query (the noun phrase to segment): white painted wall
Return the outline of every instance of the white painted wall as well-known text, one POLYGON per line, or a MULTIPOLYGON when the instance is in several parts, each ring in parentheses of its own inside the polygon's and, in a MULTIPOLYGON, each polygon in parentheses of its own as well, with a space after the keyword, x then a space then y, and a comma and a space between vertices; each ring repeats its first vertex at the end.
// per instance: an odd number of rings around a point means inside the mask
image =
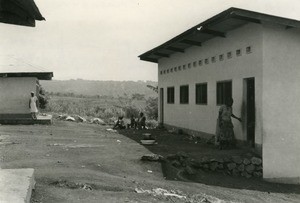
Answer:
MULTIPOLYGON (((262 103, 261 99, 262 71, 262 26, 255 24, 249 24, 228 33, 225 39, 218 37, 203 43, 202 47, 198 47, 194 46, 185 50, 185 53, 177 53, 167 58, 163 58, 159 60, 158 69, 158 76, 159 88, 164 88, 164 123, 166 124, 212 134, 215 134, 216 122, 219 106, 216 105, 216 85, 217 81, 228 80, 232 80, 234 105, 233 104, 234 115, 245 117, 243 108, 243 78, 255 77, 256 89, 256 143, 261 145, 261 109, 262 103), (195 83, 208 82, 208 105, 195 105, 195 83), (208 57, 210 61, 209 65, 198 66, 175 72, 161 75, 160 72, 161 71, 185 64, 192 63, 201 59, 203 60, 208 57), (179 104, 179 86, 189 84, 189 104, 179 104), (175 104, 167 104, 167 87, 175 86, 175 104), (251 45, 252 49, 252 54, 246 54, 246 47, 251 45), (242 50, 242 56, 237 57, 235 52, 238 48, 242 50), (227 59, 226 55, 228 51, 232 51, 232 59, 227 59), (216 56, 217 62, 212 64, 211 60, 211 56, 216 56), (224 61, 219 61, 219 54, 224 54, 224 61)), ((237 140, 246 140, 245 126, 234 119, 234 129, 237 140)))
POLYGON ((266 25, 264 30, 263 39, 263 53, 264 59, 263 64, 263 111, 262 115, 263 121, 263 162, 264 178, 273 179, 278 182, 296 183, 300 184, 300 109, 299 105, 300 97, 300 33, 299 29, 286 29, 283 27, 266 25))
POLYGON ((23 114, 30 113, 30 111, 28 105, 29 105, 30 93, 32 91, 36 92, 36 81, 37 79, 33 77, 29 78, 17 77, 12 77, 8 78, 0 78, 0 114, 23 114))

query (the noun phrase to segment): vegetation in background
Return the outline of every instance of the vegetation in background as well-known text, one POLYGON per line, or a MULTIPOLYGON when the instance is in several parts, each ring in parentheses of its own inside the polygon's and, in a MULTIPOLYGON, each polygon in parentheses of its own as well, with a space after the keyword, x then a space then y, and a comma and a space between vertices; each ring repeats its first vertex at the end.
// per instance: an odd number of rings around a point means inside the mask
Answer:
POLYGON ((41 86, 40 85, 38 97, 39 104, 39 108, 44 109, 45 109, 49 101, 48 102, 49 98, 46 93, 45 89, 41 86))
POLYGON ((158 97, 149 97, 146 101, 145 112, 148 117, 148 118, 156 120, 158 119, 158 97))
MULTIPOLYGON (((122 91, 122 94, 114 96, 112 95, 93 95, 77 94, 73 92, 49 92, 42 95, 49 95, 49 98, 47 98, 47 104, 45 111, 60 114, 77 115, 89 118, 90 117, 95 117, 100 118, 108 122, 115 119, 119 116, 123 116, 128 121, 131 116, 138 117, 140 112, 144 112, 147 118, 147 123, 149 127, 157 126, 158 108, 158 103, 157 93, 153 92, 151 88, 151 94, 134 93, 130 94, 125 90, 122 91)), ((144 86, 148 89, 146 85, 144 86)))
POLYGON ((123 97, 124 95, 128 97, 129 95, 136 96, 139 94, 145 96, 146 98, 151 97, 156 97, 157 93, 148 88, 147 85, 155 87, 157 86, 157 82, 151 81, 97 81, 77 79, 75 80, 60 80, 44 81, 40 81, 41 85, 48 91, 46 92, 53 93, 58 92, 61 94, 65 94, 67 93, 76 95, 93 96, 106 96, 119 97, 119 96, 123 97))

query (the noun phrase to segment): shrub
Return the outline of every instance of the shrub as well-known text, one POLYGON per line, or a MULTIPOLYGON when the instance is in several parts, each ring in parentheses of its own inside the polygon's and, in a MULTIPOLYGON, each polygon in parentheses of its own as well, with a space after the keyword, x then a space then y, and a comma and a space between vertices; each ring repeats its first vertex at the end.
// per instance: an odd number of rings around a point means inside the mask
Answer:
POLYGON ((146 112, 146 114, 149 119, 153 119, 157 120, 158 116, 158 97, 149 97, 146 101, 145 114, 146 112))
POLYGON ((42 109, 46 109, 47 105, 49 101, 49 97, 47 96, 45 91, 43 87, 41 85, 39 89, 38 99, 39 103, 39 107, 42 109))
POLYGON ((150 120, 146 120, 146 125, 149 129, 153 129, 158 127, 158 121, 156 120, 152 119, 150 120))
POLYGON ((140 108, 139 110, 136 106, 132 106, 132 105, 130 106, 125 106, 123 109, 125 113, 125 115, 128 119, 129 118, 132 116, 136 117, 135 118, 139 116, 140 108))

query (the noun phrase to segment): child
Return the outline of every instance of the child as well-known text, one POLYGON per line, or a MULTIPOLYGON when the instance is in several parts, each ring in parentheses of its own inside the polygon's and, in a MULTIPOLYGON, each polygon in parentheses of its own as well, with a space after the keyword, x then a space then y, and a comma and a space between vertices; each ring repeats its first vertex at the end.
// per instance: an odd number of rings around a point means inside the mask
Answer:
POLYGON ((123 117, 124 116, 122 116, 118 117, 118 120, 117 120, 115 125, 114 125, 113 129, 125 129, 126 128, 124 124, 123 117))
POLYGON ((141 111, 137 124, 137 128, 140 129, 145 129, 146 125, 146 118, 142 112, 141 111))

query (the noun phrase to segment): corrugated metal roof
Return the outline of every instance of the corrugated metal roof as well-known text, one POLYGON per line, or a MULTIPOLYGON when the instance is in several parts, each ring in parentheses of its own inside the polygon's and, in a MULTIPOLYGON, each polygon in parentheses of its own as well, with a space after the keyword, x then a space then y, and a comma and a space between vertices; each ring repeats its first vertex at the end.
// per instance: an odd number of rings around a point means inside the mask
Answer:
POLYGON ((232 7, 193 27, 179 35, 173 38, 159 46, 152 49, 144 53, 139 56, 140 60, 142 60, 157 63, 160 58, 164 57, 168 57, 173 54, 177 52, 184 52, 185 49, 194 46, 200 46, 206 41, 215 37, 221 37, 226 38, 226 33, 248 23, 258 23, 267 22, 274 23, 286 26, 286 28, 300 28, 300 21, 265 14, 232 7))
POLYGON ((35 20, 45 20, 45 19, 41 14, 38 8, 33 0, 0 0, 0 22, 19 25, 30 26, 34 27, 35 25, 35 20))
POLYGON ((41 80, 51 80, 53 76, 53 72, 51 72, 42 67, 37 66, 30 63, 22 59, 16 58, 12 56, 0 56, 0 77, 36 77, 41 80))

